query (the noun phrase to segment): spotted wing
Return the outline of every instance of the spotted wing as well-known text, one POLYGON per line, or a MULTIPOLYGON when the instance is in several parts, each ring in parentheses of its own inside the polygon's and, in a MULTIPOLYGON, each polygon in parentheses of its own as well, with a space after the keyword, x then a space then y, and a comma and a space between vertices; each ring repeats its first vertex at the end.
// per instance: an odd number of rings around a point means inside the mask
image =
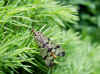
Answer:
POLYGON ((45 61, 46 65, 50 67, 54 65, 54 60, 53 56, 48 56, 45 61))
POLYGON ((45 61, 46 65, 49 66, 53 66, 54 62, 54 60, 56 57, 57 56, 64 56, 65 54, 65 53, 59 45, 55 46, 57 45, 55 45, 51 42, 50 42, 48 38, 44 36, 41 32, 34 32, 35 34, 35 38, 38 42, 40 47, 41 47, 40 54, 45 61))
POLYGON ((57 56, 65 56, 65 51, 60 47, 62 46, 56 45, 55 45, 52 50, 51 52, 52 52, 57 56))

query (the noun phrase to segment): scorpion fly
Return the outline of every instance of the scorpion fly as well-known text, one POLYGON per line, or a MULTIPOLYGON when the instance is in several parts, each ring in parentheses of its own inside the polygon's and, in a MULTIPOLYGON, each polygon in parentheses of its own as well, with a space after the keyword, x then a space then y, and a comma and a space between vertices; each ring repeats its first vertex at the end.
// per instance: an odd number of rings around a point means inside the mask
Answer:
POLYGON ((32 31, 34 34, 35 38, 37 41, 41 49, 40 52, 40 54, 45 61, 46 65, 50 67, 54 65, 54 58, 55 60, 57 56, 65 56, 65 51, 58 45, 53 44, 50 40, 50 39, 43 35, 42 32, 37 31, 37 32, 33 30, 32 31))

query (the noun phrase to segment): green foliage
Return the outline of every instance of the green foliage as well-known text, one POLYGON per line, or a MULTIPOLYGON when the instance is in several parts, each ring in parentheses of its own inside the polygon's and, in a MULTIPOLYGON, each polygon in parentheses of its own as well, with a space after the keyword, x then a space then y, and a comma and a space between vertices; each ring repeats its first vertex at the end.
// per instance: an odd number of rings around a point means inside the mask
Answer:
POLYGON ((52 0, 8 0, 0 0, 0 74, 50 74, 48 73, 52 72, 52 74, 98 74, 100 73, 99 68, 100 70, 100 63, 99 65, 100 60, 95 58, 99 58, 100 54, 99 53, 99 45, 91 44, 91 40, 88 39, 89 36, 88 35, 86 40, 80 40, 80 37, 78 33, 73 32, 73 30, 71 26, 73 24, 78 24, 75 22, 79 20, 78 17, 77 8, 71 5, 64 5, 60 4, 56 1, 52 0), (42 48, 39 48, 37 43, 35 39, 34 40, 34 36, 31 31, 33 29, 37 31, 42 31, 43 34, 51 39, 51 41, 55 43, 56 44, 60 44, 62 47, 66 52, 66 56, 64 57, 59 57, 54 61, 58 64, 51 69, 46 66, 43 59, 41 58, 39 50, 42 48), (67 29, 70 28, 69 30, 67 29))
POLYGON ((34 38, 31 32, 32 28, 36 29, 34 30, 39 30, 44 25, 42 24, 47 24, 46 30, 47 29, 49 28, 49 26, 55 27, 54 26, 58 25, 64 28, 66 26, 63 21, 64 21, 67 23, 74 23, 78 18, 77 16, 73 16, 77 14, 77 13, 76 9, 75 9, 71 6, 62 6, 57 4, 56 2, 52 1, 35 1, 29 0, 31 1, 22 0, 24 1, 18 0, 13 0, 15 1, 10 0, 6 0, 6 1, 1 0, 0 3, 1 3, 0 6, 0 42, 0 70, 1 74, 5 74, 25 73, 26 71, 30 73, 47 73, 48 69, 47 68, 42 62, 41 58, 39 55, 39 50, 38 46, 34 40, 34 38), (72 10, 73 8, 74 10, 72 10), (20 70, 21 68, 21 72, 20 70), (71 16, 68 16, 69 15, 71 16), (65 19, 66 18, 68 19, 65 19), (35 69, 36 68, 38 69, 35 69))
POLYGON ((99 34, 100 26, 100 21, 99 23, 100 19, 100 14, 99 16, 100 8, 99 10, 100 7, 99 0, 58 0, 61 1, 63 2, 61 3, 68 4, 68 1, 71 5, 72 4, 76 6, 78 6, 79 10, 78 9, 79 13, 79 17, 80 19, 78 24, 72 25, 72 26, 76 31, 80 31, 80 33, 81 33, 83 37, 82 36, 83 39, 88 36, 90 36, 90 38, 91 38, 93 42, 98 42, 99 44, 100 40, 100 32, 99 34))
POLYGON ((79 25, 78 29, 82 31, 81 33, 82 33, 84 39, 86 36, 90 36, 93 42, 100 42, 100 34, 98 33, 100 28, 99 23, 100 25, 99 20, 100 20, 99 17, 99 13, 98 15, 99 9, 99 5, 98 4, 99 2, 95 0, 87 0, 89 1, 82 0, 78 1, 80 0, 72 0, 72 3, 78 5, 79 7, 80 18, 79 25))
MULTIPOLYGON (((99 60, 100 53, 99 55, 100 51, 100 46, 99 46, 96 44, 92 45, 89 39, 85 39, 84 41, 81 41, 79 36, 78 35, 77 37, 78 33, 75 33, 71 30, 69 30, 69 32, 68 30, 66 34, 66 32, 62 32, 63 34, 62 33, 60 38, 62 38, 60 42, 63 42, 61 43, 63 47, 66 51, 67 54, 66 55, 64 58, 59 59, 60 63, 53 69, 53 74, 98 74, 100 73, 99 68, 100 70, 100 63, 99 65, 100 59, 99 60)), ((57 34, 57 36, 59 40, 59 36, 57 34)))

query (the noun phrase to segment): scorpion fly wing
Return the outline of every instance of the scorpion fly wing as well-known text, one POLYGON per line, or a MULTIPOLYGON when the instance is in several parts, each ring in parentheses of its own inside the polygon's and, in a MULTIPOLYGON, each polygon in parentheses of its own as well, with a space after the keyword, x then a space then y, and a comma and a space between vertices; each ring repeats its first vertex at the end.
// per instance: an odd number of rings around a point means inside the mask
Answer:
POLYGON ((48 50, 44 48, 41 48, 40 50, 40 54, 44 60, 47 58, 48 54, 47 52, 48 50))
POLYGON ((44 60, 46 65, 49 67, 53 66, 54 62, 52 61, 54 60, 53 56, 49 55, 52 53, 50 52, 48 52, 48 50, 44 48, 43 47, 40 51, 40 54, 44 60))
POLYGON ((56 52, 55 50, 55 55, 60 56, 65 56, 65 52, 58 44, 55 48, 56 52))
POLYGON ((45 62, 48 67, 52 67, 54 64, 54 58, 52 56, 48 56, 45 61, 45 62))
POLYGON ((41 46, 40 53, 40 54, 45 61, 46 65, 50 67, 54 65, 54 60, 56 57, 57 56, 64 56, 65 54, 64 50, 62 50, 62 49, 59 45, 55 46, 51 41, 50 43, 50 39, 44 36, 41 32, 37 32, 33 31, 35 35, 35 39, 38 41, 40 48, 41 46))
POLYGON ((56 55, 61 56, 65 56, 65 51, 61 51, 56 55))

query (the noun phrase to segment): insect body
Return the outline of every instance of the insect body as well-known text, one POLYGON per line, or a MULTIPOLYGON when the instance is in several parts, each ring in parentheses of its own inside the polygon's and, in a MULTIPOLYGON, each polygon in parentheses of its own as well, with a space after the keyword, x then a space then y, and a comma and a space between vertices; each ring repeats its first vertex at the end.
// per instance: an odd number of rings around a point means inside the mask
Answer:
POLYGON ((35 36, 35 38, 38 42, 40 47, 41 47, 40 54, 43 58, 44 59, 47 66, 53 66, 54 62, 53 62, 57 55, 58 56, 64 56, 65 54, 64 50, 62 50, 62 49, 59 45, 55 45, 51 43, 53 42, 50 42, 50 39, 46 37, 40 32, 35 32, 33 29, 33 32, 35 36))

